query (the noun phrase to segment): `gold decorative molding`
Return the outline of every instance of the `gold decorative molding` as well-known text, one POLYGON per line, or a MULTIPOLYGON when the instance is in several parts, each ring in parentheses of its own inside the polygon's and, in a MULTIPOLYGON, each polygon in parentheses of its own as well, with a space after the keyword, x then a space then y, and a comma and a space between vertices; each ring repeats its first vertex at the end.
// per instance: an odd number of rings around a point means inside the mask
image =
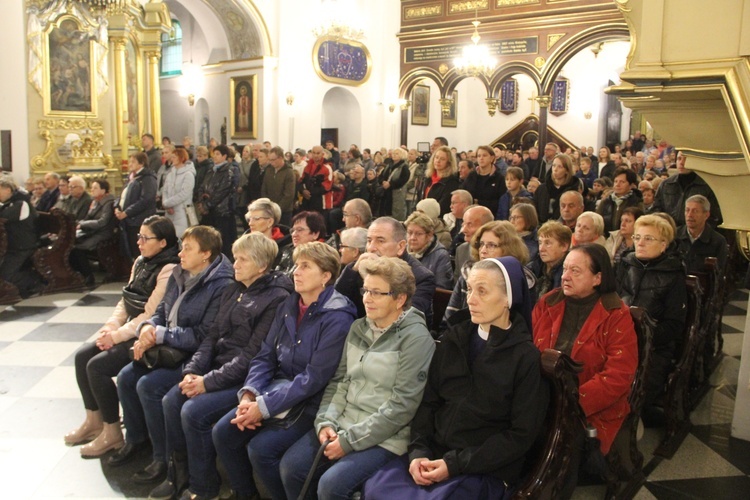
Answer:
POLYGON ((538 69, 539 69, 543 68, 546 62, 546 60, 544 57, 538 56, 540 57, 535 58, 534 63, 535 67, 538 69))
POLYGON ((38 120, 37 125, 39 129, 54 130, 54 129, 69 130, 80 130, 84 129, 99 130, 104 129, 103 120, 82 118, 80 119, 46 119, 38 120))
POLYGON ((562 33, 558 34, 551 34, 547 35, 547 50, 549 51, 558 41, 564 37, 567 33, 562 33))
POLYGON ((442 4, 433 4, 417 7, 405 8, 403 18, 405 20, 416 19, 430 17, 436 17, 442 15, 442 4))
POLYGON ((468 1, 460 1, 450 2, 449 7, 449 14, 455 14, 460 13, 471 12, 477 10, 489 10, 489 0, 470 0, 468 1))
POLYGON ((507 7, 525 5, 535 4, 539 4, 541 0, 496 0, 496 7, 502 8, 503 7, 507 7))

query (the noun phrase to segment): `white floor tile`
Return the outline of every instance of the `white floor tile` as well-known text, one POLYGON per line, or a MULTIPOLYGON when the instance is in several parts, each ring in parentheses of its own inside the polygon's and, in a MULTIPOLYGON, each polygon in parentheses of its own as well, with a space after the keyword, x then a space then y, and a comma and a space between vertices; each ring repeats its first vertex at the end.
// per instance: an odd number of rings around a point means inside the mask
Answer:
POLYGON ((44 481, 54 469, 69 449, 50 439, 30 439, 2 438, 0 442, 0 468, 3 472, 2 497, 12 499, 31 498, 36 490, 44 481))
POLYGON ((722 322, 727 325, 731 326, 731 327, 743 332, 745 331, 746 321, 746 316, 728 316, 724 315, 722 322))
POLYGON ((75 368, 71 366, 67 367, 59 367, 55 368, 39 382, 30 389, 24 396, 35 398, 71 398, 80 399, 81 395, 75 380, 75 368))
POLYGON ((724 344, 723 345, 723 351, 726 355, 731 356, 739 356, 742 354, 742 350, 744 334, 724 334, 723 337, 724 344))
POLYGON ((743 475, 742 472, 712 450, 693 435, 688 435, 675 455, 671 460, 665 460, 659 464, 653 472, 649 475, 648 480, 653 481, 737 476, 743 475))
POLYGON ((101 460, 95 459, 86 460, 80 457, 79 447, 75 447, 68 450, 56 466, 35 491, 32 498, 36 499, 69 498, 87 498, 96 499, 123 498, 123 493, 113 490, 102 471, 101 460))
POLYGON ((0 323, 0 341, 12 342, 18 340, 35 329, 44 324, 44 322, 32 321, 12 321, 10 322, 0 323))
POLYGON ((709 379, 712 386, 727 385, 733 385, 737 384, 740 366, 740 360, 725 355, 709 379))
POLYGON ((3 412, 17 402, 21 397, 2 395, 0 398, 0 417, 3 412))
POLYGON ((8 346, 0 351, 0 365, 9 366, 57 366, 71 355, 81 344, 77 342, 28 342, 18 341, 8 346))
POLYGON ((634 497, 634 500, 657 500, 657 499, 644 485, 637 493, 634 497))
POLYGON ((47 323, 86 323, 103 324, 108 320, 112 313, 112 307, 79 306, 68 307, 48 320, 47 323))

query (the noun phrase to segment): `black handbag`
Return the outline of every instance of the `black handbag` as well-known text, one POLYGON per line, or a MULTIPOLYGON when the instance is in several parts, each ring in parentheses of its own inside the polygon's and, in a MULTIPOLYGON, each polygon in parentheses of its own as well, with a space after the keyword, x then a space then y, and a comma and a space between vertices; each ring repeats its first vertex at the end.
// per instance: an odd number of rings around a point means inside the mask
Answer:
POLYGON ((144 297, 137 293, 131 291, 124 287, 122 291, 122 297, 126 312, 129 318, 133 318, 138 316, 144 312, 148 297, 144 297))
POLYGON ((134 348, 130 347, 129 354, 130 358, 135 363, 140 364, 149 369, 163 368, 172 369, 179 367, 189 356, 187 352, 165 345, 157 345, 145 351, 140 359, 134 360, 134 348))

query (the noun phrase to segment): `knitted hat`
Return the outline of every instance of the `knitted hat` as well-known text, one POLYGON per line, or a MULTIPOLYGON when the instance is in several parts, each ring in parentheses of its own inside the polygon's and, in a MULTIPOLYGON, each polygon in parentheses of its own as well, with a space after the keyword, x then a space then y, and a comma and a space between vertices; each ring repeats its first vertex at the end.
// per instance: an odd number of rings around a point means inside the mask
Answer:
POLYGON ((531 296, 527 280, 525 276, 524 269, 520 262, 515 257, 509 256, 497 258, 485 259, 497 264, 505 276, 507 298, 511 312, 516 312, 522 316, 525 320, 530 331, 531 329, 531 317, 532 305, 531 296))
POLYGON ((439 218, 440 214, 440 206, 437 200, 430 198, 426 198, 419 202, 416 207, 416 210, 424 213, 433 219, 439 218))

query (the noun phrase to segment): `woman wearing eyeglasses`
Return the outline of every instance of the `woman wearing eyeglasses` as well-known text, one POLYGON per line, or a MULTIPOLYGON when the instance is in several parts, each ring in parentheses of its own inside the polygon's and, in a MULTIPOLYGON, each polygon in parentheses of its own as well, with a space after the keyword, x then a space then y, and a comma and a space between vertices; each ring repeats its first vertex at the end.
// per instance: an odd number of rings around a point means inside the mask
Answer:
POLYGON ((137 239, 140 255, 133 265, 129 282, 123 289, 123 297, 118 303, 111 317, 99 331, 96 341, 84 344, 75 354, 76 377, 86 411, 86 419, 80 427, 64 436, 65 444, 76 445, 94 440, 81 448, 81 456, 88 458, 99 457, 110 450, 122 447, 124 442, 120 426, 119 401, 116 387, 111 378, 130 362, 128 352, 137 339, 137 327, 152 316, 163 299, 172 270, 179 261, 178 252, 178 240, 172 222, 164 217, 153 216, 146 219, 140 227, 137 239))
POLYGON ((674 238, 673 226, 666 220, 658 215, 647 215, 636 219, 633 237, 635 251, 624 255, 618 268, 618 292, 627 305, 643 307, 656 322, 648 377, 646 383, 646 391, 642 415, 645 425, 657 425, 663 421, 660 399, 673 364, 680 352, 687 311, 687 295, 684 266, 678 254, 668 250, 674 238))
POLYGON ((291 276, 294 266, 293 253, 296 248, 303 244, 321 240, 325 237, 326 231, 325 220, 319 212, 309 211, 303 211, 294 216, 292 220, 292 227, 290 231, 291 237, 291 244, 288 244, 280 250, 279 257, 275 266, 275 270, 279 271, 291 276))
POLYGON ((311 429, 326 385, 336 372, 349 328, 356 317, 356 307, 348 298, 335 291, 333 286, 340 269, 339 256, 333 248, 320 241, 299 245, 294 252, 295 268, 293 275, 295 291, 277 308, 274 320, 259 352, 251 363, 246 379, 238 394, 240 404, 220 419, 213 429, 213 441, 237 499, 253 498, 258 491, 254 481, 254 472, 275 499, 286 498, 279 471, 279 463, 286 450, 311 429))
MULTIPOLYGON (((513 256, 524 266, 529 260, 528 249, 510 221, 492 221, 479 228, 472 238, 471 243, 471 255, 474 262, 492 258, 499 258, 505 256, 513 256)), ((447 326, 448 319, 457 311, 467 308, 466 283, 468 269, 462 269, 462 273, 457 281, 445 312, 441 326, 447 326)), ((529 272, 529 276, 533 284, 533 275, 529 272)))
POLYGON ((324 456, 316 470, 311 488, 320 499, 348 498, 374 473, 387 463, 406 452, 410 434, 409 425, 421 401, 430 362, 435 347, 422 314, 410 305, 416 289, 415 279, 410 266, 401 259, 382 257, 361 262, 358 270, 363 279, 362 293, 366 316, 353 323, 346 339, 345 350, 335 375, 326 388, 315 421, 315 428, 304 435, 285 453, 280 465, 286 498, 298 498, 317 451, 327 441, 324 456))

